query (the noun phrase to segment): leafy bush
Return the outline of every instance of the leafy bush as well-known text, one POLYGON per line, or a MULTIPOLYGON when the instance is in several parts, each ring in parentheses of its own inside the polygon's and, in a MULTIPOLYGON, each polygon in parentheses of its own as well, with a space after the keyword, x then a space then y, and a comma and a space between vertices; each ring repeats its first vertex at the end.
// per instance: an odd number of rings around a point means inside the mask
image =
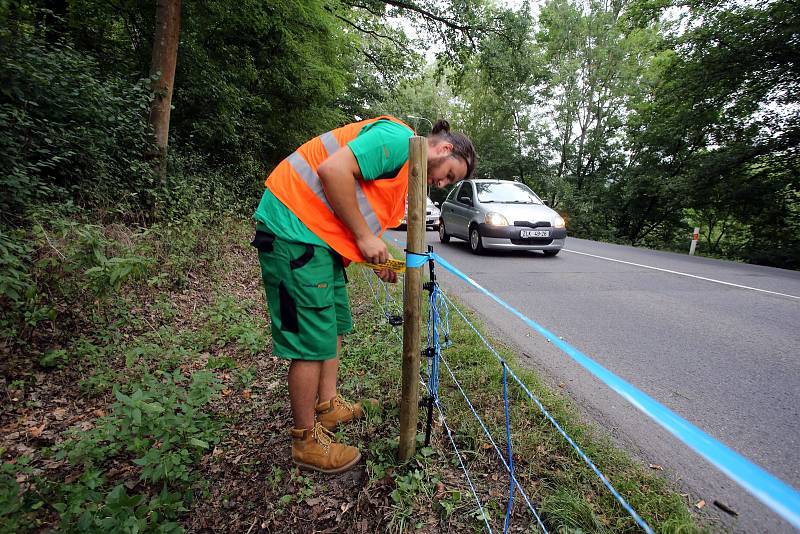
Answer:
POLYGON ((96 426, 90 431, 74 435, 74 439, 64 444, 57 454, 58 458, 68 458, 74 463, 82 462, 88 467, 99 465, 123 451, 138 456, 133 462, 142 468, 141 479, 154 482, 165 481, 189 481, 188 468, 215 439, 212 418, 200 410, 218 390, 213 374, 206 372, 195 373, 186 387, 182 385, 186 380, 178 370, 171 374, 160 372, 145 377, 140 385, 133 387, 130 394, 123 393, 118 387, 114 388, 115 401, 109 415, 99 419, 96 426))
POLYGON ((70 199, 83 206, 109 205, 122 209, 150 203, 147 193, 153 186, 153 175, 145 159, 149 149, 147 118, 150 94, 148 80, 131 81, 118 77, 101 75, 94 58, 63 43, 47 45, 34 35, 0 29, 0 55, 5 59, 0 65, 0 165, 5 171, 0 177, 0 187, 5 192, 0 199, 0 210, 13 220, 20 221, 30 207, 49 203, 54 205, 70 199))
MULTIPOLYGON (((88 431, 74 431, 70 438, 56 449, 55 459, 68 459, 71 463, 83 466, 83 473, 76 482, 49 485, 53 507, 60 515, 62 531, 70 532, 182 532, 174 521, 192 495, 187 489, 193 481, 192 468, 213 443, 218 441, 218 430, 210 415, 201 410, 219 390, 216 380, 210 372, 197 372, 189 380, 177 371, 171 374, 162 372, 144 376, 140 384, 130 386, 125 394, 118 385, 114 387, 115 402, 108 415, 98 418, 94 427, 88 431), (133 456, 132 463, 140 467, 140 480, 162 484, 159 494, 129 494, 121 483, 107 490, 104 470, 110 462, 124 460, 133 456)), ((11 487, 6 500, 14 506, 16 497, 11 487)))

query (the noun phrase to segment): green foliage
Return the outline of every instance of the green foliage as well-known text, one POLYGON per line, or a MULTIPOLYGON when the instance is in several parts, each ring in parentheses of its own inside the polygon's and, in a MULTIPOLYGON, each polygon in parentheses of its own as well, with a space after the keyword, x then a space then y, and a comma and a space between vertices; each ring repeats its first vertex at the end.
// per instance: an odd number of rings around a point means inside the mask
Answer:
POLYGON ((130 386, 131 394, 125 394, 115 385, 114 392, 115 401, 109 415, 101 418, 92 430, 77 435, 60 447, 57 458, 67 458, 74 463, 81 463, 88 468, 98 465, 119 453, 124 452, 139 457, 132 461, 142 469, 140 478, 152 482, 189 481, 189 466, 215 439, 213 421, 200 410, 218 390, 216 382, 211 373, 201 372, 193 374, 188 384, 178 370, 171 374, 162 372, 144 377, 141 385, 130 386))
POLYGON ((47 302, 38 291, 37 284, 29 271, 29 258, 33 251, 33 243, 25 239, 25 232, 15 231, 7 233, 0 231, 0 308, 3 312, 0 321, 0 336, 9 337, 20 328, 33 328, 41 321, 54 318, 56 313, 51 303, 47 302))
POLYGON ((4 170, 0 182, 4 193, 0 201, 0 208, 6 221, 20 221, 32 204, 57 203, 72 200, 81 205, 107 205, 122 211, 149 201, 145 192, 152 184, 152 177, 144 158, 148 147, 146 122, 149 96, 146 80, 133 83, 122 77, 101 75, 94 59, 63 42, 46 44, 34 34, 14 32, 0 27, 0 53, 5 59, 0 66, 0 78, 3 88, 0 95, 0 162, 4 170))
POLYGON ((127 386, 128 394, 118 386, 114 386, 115 403, 111 405, 109 414, 99 418, 91 431, 73 432, 71 437, 56 448, 55 459, 67 459, 84 470, 76 483, 44 484, 52 494, 53 506, 60 516, 62 529, 67 532, 102 532, 115 531, 138 532, 178 532, 183 531, 174 520, 186 509, 185 504, 192 497, 185 490, 193 480, 192 467, 218 438, 217 424, 202 410, 219 388, 214 376, 207 372, 194 373, 188 380, 177 371, 171 374, 162 372, 143 376, 141 383, 127 386), (103 469, 110 461, 128 458, 140 469, 139 480, 161 485, 160 494, 129 494, 122 484, 107 490, 103 469))
POLYGON ((180 493, 170 493, 164 485, 160 493, 149 498, 145 495, 129 494, 124 486, 120 484, 104 494, 98 491, 102 478, 68 486, 65 490, 66 501, 56 503, 52 506, 60 515, 62 532, 142 532, 179 533, 184 531, 177 522, 173 521, 179 512, 185 511, 184 498, 180 493))
POLYGON ((27 520, 24 516, 25 512, 34 511, 42 506, 42 501, 31 501, 31 497, 23 494, 17 481, 17 474, 24 474, 29 475, 32 471, 28 465, 31 457, 23 456, 16 459, 16 463, 3 463, 0 467, 0 533, 7 533, 18 532, 27 527, 27 520))

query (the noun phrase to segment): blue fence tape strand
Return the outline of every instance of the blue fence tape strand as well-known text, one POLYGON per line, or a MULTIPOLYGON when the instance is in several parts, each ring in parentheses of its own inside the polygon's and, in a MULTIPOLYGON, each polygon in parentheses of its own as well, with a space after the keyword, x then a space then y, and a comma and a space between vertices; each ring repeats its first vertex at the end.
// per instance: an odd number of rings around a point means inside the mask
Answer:
POLYGON ((406 250, 406 268, 418 268, 424 265, 429 259, 429 253, 419 253, 413 252, 406 250))
POLYGON ((449 374, 453 383, 461 393, 466 403, 473 415, 480 425, 483 431, 496 453, 498 458, 509 475, 514 482, 517 490, 523 497, 529 509, 536 519, 543 532, 547 534, 547 530, 541 518, 514 474, 511 470, 497 443, 494 439, 466 393, 443 355, 441 360, 449 374))
MULTIPOLYGON (((526 393, 530 399, 534 402, 542 413, 550 422, 606 487, 616 500, 642 529, 646 534, 654 534, 652 529, 639 515, 616 489, 607 478, 558 423, 546 409, 541 402, 514 373, 508 366, 504 365, 505 370, 526 393)), ((503 359, 495 349, 455 305, 451 303, 456 311, 496 358, 503 364, 503 359)), ((485 433, 488 433, 480 418, 475 411, 465 393, 456 380, 448 365, 447 369, 464 396, 468 404, 479 421, 484 428, 485 433)), ((497 450, 505 467, 511 474, 512 480, 514 476, 490 436, 490 440, 497 450)), ((516 489, 528 500, 515 478, 516 489)), ((446 301, 449 298, 442 292, 446 301)), ((447 365, 443 357, 442 361, 447 365)))
POLYGON ((800 529, 800 492, 769 473, 679 416, 561 339, 545 328, 524 315, 476 282, 436 253, 431 253, 432 258, 443 267, 508 310, 552 343, 613 390, 725 474, 796 528, 800 529))

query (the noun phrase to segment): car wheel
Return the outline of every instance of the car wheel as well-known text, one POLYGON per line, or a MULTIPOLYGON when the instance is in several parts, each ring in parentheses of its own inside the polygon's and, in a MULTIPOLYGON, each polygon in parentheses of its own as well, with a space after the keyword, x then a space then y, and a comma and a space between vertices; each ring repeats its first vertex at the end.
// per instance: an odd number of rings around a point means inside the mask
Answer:
POLYGON ((555 256, 559 253, 561 249, 556 249, 558 250, 544 250, 543 252, 545 256, 550 257, 555 256))
POLYGON ((438 226, 438 228, 439 238, 441 243, 448 243, 450 240, 450 236, 446 231, 443 221, 442 220, 438 226))
POLYGON ((473 226, 470 231, 470 237, 469 241, 471 250, 474 254, 480 254, 484 252, 484 248, 482 242, 482 237, 477 226, 473 226))

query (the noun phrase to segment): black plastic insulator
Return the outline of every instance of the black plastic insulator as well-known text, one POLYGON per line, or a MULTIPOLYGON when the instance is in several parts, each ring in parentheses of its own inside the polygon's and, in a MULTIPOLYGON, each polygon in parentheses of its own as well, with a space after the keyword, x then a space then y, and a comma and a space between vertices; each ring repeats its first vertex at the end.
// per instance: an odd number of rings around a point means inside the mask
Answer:
POLYGON ((422 356, 427 356, 425 357, 431 358, 435 356, 435 350, 432 346, 422 350, 421 352, 422 356))
POLYGON ((403 325, 403 317, 400 315, 389 315, 388 320, 389 324, 393 326, 399 326, 403 325))
POLYGON ((423 289, 428 291, 431 292, 433 291, 435 286, 435 282, 427 282, 423 283, 423 289))

